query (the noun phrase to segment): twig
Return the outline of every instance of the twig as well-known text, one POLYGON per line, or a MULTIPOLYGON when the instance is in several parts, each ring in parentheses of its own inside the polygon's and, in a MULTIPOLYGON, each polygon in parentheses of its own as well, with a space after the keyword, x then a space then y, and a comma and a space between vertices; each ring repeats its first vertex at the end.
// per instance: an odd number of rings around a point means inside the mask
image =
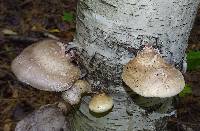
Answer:
POLYGON ((16 42, 29 43, 33 43, 39 41, 40 39, 30 37, 20 36, 14 35, 10 35, 8 36, 4 36, 4 39, 6 39, 12 42, 16 42))

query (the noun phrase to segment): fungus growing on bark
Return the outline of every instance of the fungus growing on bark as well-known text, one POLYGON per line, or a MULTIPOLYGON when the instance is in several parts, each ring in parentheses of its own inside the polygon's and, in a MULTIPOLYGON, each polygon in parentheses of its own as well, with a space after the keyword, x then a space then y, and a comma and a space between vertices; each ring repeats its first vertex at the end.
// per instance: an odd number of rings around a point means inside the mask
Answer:
POLYGON ((112 110, 113 105, 113 101, 111 96, 106 95, 105 93, 100 93, 102 94, 98 94, 94 95, 89 103, 89 108, 92 112, 99 113, 103 113, 109 111, 111 108, 112 110))
POLYGON ((71 63, 70 58, 65 55, 64 47, 61 42, 59 42, 55 40, 43 40, 43 41, 33 44, 24 49, 22 53, 13 60, 11 67, 12 70, 19 80, 28 84, 36 88, 41 90, 52 91, 63 91, 68 89, 72 86, 75 81, 79 79, 80 75, 80 69, 71 63))
POLYGON ((123 81, 135 92, 140 95, 146 97, 162 97, 160 98, 166 97, 170 97, 176 95, 183 90, 183 89, 185 85, 184 78, 181 72, 177 69, 171 65, 165 62, 165 61, 156 50, 151 47, 144 47, 144 49, 140 52, 137 55, 133 60, 131 60, 124 66, 122 76, 123 81))
MULTIPOLYGON (((63 113, 62 111, 63 109, 60 109, 56 104, 52 104, 50 105, 46 105, 41 107, 37 110, 28 115, 18 122, 15 128, 15 131, 69 131, 70 129, 70 125, 69 127, 70 122, 63 113)), ((66 110, 68 110, 69 109, 64 109, 66 110)))
POLYGON ((91 91, 91 87, 87 81, 83 80, 79 80, 75 82, 75 83, 71 88, 67 90, 62 93, 62 98, 66 101, 72 105, 78 104, 79 103, 81 99, 81 95, 85 93, 90 93, 91 91))

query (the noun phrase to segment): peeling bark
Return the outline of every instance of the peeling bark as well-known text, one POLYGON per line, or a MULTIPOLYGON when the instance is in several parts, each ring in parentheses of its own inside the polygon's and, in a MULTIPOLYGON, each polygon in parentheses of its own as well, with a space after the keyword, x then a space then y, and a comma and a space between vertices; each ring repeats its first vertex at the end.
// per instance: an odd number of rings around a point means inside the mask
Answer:
POLYGON ((85 97, 82 102, 79 109, 74 116, 74 121, 75 129, 79 131, 87 131, 92 130, 96 131, 109 130, 125 131, 148 130, 164 130, 165 128, 167 117, 173 114, 172 109, 172 98, 161 99, 157 98, 147 98, 141 97, 133 93, 128 87, 124 85, 121 78, 122 68, 129 60, 134 58, 137 52, 147 43, 158 49, 165 60, 180 70, 185 70, 185 52, 189 35, 197 10, 199 0, 120 0, 80 0, 77 9, 77 27, 75 40, 72 42, 78 46, 83 66, 88 70, 88 75, 87 79, 93 84, 94 89, 102 89, 107 91, 114 99, 114 109, 109 113, 102 116, 95 116, 88 111, 88 104, 90 97, 85 97))

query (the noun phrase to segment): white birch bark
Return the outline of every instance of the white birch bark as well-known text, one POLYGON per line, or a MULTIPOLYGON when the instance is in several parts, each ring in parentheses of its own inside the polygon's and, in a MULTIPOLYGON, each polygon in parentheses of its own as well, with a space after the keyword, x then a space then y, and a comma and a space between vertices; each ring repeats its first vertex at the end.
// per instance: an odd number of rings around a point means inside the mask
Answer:
POLYGON ((166 116, 170 116, 171 103, 171 99, 155 99, 138 97, 122 83, 121 74, 123 65, 135 56, 137 51, 142 49, 142 45, 148 43, 158 49, 165 60, 174 65, 180 70, 184 70, 185 51, 187 46, 187 42, 189 35, 196 13, 199 2, 199 0, 81 0, 78 2, 77 13, 77 28, 74 43, 78 46, 82 61, 89 73, 87 78, 92 82, 95 89, 103 87, 104 90, 107 90, 114 99, 114 108, 110 113, 104 116, 95 116, 90 113, 88 109, 88 105, 89 97, 84 98, 79 110, 76 113, 74 117, 74 123, 76 130, 91 131, 102 130, 132 131, 143 130, 165 130, 166 116))

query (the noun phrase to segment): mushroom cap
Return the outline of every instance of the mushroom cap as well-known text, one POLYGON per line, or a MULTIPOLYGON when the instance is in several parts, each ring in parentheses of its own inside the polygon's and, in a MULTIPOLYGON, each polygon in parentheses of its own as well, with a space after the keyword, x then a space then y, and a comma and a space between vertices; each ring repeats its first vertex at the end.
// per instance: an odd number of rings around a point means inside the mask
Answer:
POLYGON ((109 111, 113 106, 113 102, 112 97, 105 94, 106 93, 100 93, 102 94, 98 94, 92 97, 91 101, 89 103, 89 108, 92 112, 99 113, 103 113, 109 111))
POLYGON ((52 105, 46 105, 41 107, 37 110, 28 115, 18 122, 16 126, 14 131, 60 131, 61 129, 64 131, 70 131, 71 129, 69 121, 70 123, 70 121, 66 119, 66 117, 60 108, 54 104, 50 104, 52 105))
POLYGON ((63 92, 62 93, 62 98, 71 105, 74 105, 79 103, 81 99, 81 95, 78 89, 78 92, 76 88, 70 88, 70 89, 63 92))
POLYGON ((74 88, 78 90, 79 90, 80 94, 87 92, 89 92, 87 93, 91 92, 91 87, 89 83, 85 80, 77 80, 74 84, 72 88, 74 88))
POLYGON ((91 92, 91 87, 87 81, 83 80, 77 80, 73 86, 69 89, 63 92, 62 93, 62 98, 66 101, 72 105, 78 104, 79 103, 81 99, 81 95, 84 93, 88 93, 91 92))
POLYGON ((166 97, 170 97, 176 95, 182 91, 185 85, 184 77, 180 71, 171 65, 165 62, 165 60, 161 57, 159 53, 156 52, 153 48, 149 47, 145 47, 144 50, 139 53, 138 54, 135 58, 135 59, 131 60, 124 66, 122 76, 123 81, 135 92, 140 95, 146 97, 162 97, 160 98, 166 97))
POLYGON ((11 65, 11 68, 14 73, 20 81, 24 82, 36 88, 41 90, 52 91, 63 91, 68 89, 72 86, 75 81, 79 79, 80 75, 80 69, 71 63, 70 64, 70 60, 66 57, 64 51, 62 46, 61 48, 61 43, 55 40, 44 40, 37 43, 31 45, 24 49, 21 54, 14 59, 11 65))

